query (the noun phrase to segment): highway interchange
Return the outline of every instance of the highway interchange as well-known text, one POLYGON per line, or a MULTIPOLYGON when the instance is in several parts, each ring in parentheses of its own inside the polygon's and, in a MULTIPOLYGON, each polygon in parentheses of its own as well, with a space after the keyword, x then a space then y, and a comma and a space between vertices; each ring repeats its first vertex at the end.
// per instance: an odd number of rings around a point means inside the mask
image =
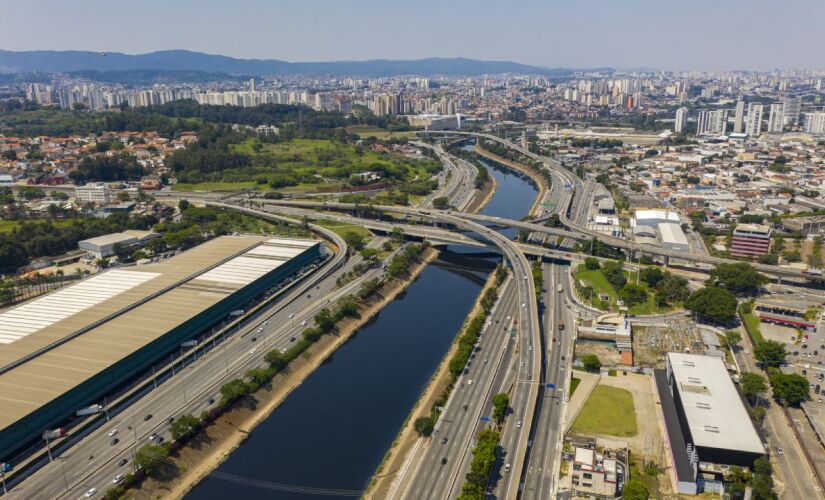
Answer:
MULTIPOLYGON (((419 441, 392 487, 390 498, 457 498, 469 465, 474 439, 479 429, 494 425, 481 419, 492 415, 490 398, 497 392, 510 393, 511 409, 501 429, 501 454, 487 491, 498 498, 548 498, 555 495, 575 329, 559 325, 574 325, 573 310, 583 311, 569 291, 569 266, 557 262, 543 265, 544 286, 539 305, 525 250, 555 259, 569 260, 570 237, 582 241, 596 236, 610 245, 639 250, 649 254, 715 264, 725 259, 638 246, 588 230, 586 219, 594 184, 582 181, 555 161, 539 157, 504 139, 479 133, 474 136, 495 140, 547 165, 554 180, 542 203, 551 209, 538 213, 534 223, 432 208, 432 199, 445 195, 453 207, 466 208, 474 193, 475 168, 434 145, 433 149, 450 174, 441 176, 441 187, 417 208, 376 206, 378 212, 400 214, 410 220, 427 219, 475 234, 502 254, 512 271, 485 326, 477 349, 439 418, 433 438, 419 441), (548 238, 561 238, 560 250, 517 244, 485 225, 513 227, 528 231, 530 242, 549 242, 548 238), (551 214, 556 212, 565 229, 551 228, 539 224, 551 214)), ((103 493, 121 473, 130 471, 135 449, 158 436, 169 441, 168 419, 185 413, 198 414, 215 404, 221 383, 262 364, 264 354, 271 349, 286 350, 319 309, 354 291, 366 280, 384 273, 379 265, 339 288, 335 281, 360 261, 359 255, 346 257, 346 244, 332 232, 313 225, 313 229, 333 241, 340 251, 259 315, 247 321, 222 342, 213 341, 211 350, 200 345, 203 355, 133 403, 111 413, 110 419, 10 490, 9 498, 80 497, 91 488, 103 493)), ((210 195, 175 193, 179 197, 187 197, 265 217, 291 217, 307 215, 348 222, 354 218, 330 212, 311 212, 307 209, 353 209, 351 204, 320 202, 226 200, 222 203, 210 195)), ((361 220, 366 227, 387 233, 400 226, 407 234, 439 243, 479 245, 476 240, 436 227, 378 220, 361 220)), ((778 266, 763 266, 765 272, 782 276, 801 276, 778 266)), ((383 240, 376 237, 370 245, 379 245, 383 240)))

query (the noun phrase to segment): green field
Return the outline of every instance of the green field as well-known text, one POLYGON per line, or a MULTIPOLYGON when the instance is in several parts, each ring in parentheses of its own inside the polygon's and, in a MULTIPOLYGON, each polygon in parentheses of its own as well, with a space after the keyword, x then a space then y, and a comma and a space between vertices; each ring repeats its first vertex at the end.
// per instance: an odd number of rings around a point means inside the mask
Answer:
POLYGON ((745 328, 751 338, 751 341, 755 344, 763 342, 764 338, 761 333, 760 326, 760 321, 753 313, 741 314, 745 328))
POLYGON ((631 437, 637 435, 637 427, 632 394, 628 390, 602 385, 597 385, 585 403, 581 411, 572 425, 571 432, 582 434, 598 434, 622 437, 631 437))
MULTIPOLYGON (((617 303, 618 297, 618 293, 607 280, 600 269, 594 270, 587 270, 583 264, 580 264, 575 274, 577 281, 585 281, 594 291, 592 305, 603 310, 618 310, 617 303), (598 298, 598 294, 606 294, 610 297, 607 301, 603 301, 598 298)), ((674 310, 672 306, 657 307, 655 300, 655 295, 649 291, 646 302, 636 304, 628 308, 628 314, 645 315, 656 314, 674 310)), ((631 271, 625 271, 628 279, 628 283, 635 283, 636 277, 636 273, 631 271)), ((639 285, 647 289, 647 284, 640 280, 639 285)), ((590 297, 583 297, 586 301, 590 297)))
MULTIPOLYGON (((0 233, 7 233, 12 231, 14 227, 18 226, 22 222, 28 222, 43 223, 48 219, 25 219, 24 221, 10 220, 0 220, 0 233)), ((68 226, 72 224, 72 220, 68 219, 61 219, 57 220, 54 220, 53 223, 56 227, 68 226)))
POLYGON ((173 191, 184 191, 188 192, 197 191, 236 191, 248 188, 257 188, 256 182, 252 181, 246 182, 203 182, 194 184, 188 183, 176 183, 173 187, 173 191))

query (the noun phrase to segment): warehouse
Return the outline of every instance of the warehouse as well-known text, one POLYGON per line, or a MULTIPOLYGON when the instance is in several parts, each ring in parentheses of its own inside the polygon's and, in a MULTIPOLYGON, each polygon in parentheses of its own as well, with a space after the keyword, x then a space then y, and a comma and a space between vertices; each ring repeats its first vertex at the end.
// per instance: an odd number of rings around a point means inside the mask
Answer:
POLYGON ((655 378, 665 422, 679 493, 690 494, 705 491, 716 491, 721 485, 722 477, 726 466, 751 467, 755 459, 766 454, 763 440, 752 424, 744 403, 733 383, 722 359, 715 356, 678 353, 667 353, 667 370, 654 370, 655 378))
POLYGON ((159 237, 161 234, 150 231, 128 230, 123 232, 104 235, 84 240, 78 242, 78 248, 85 251, 97 259, 104 258, 114 255, 116 245, 127 247, 143 247, 148 240, 159 237))
POLYGON ((137 267, 122 267, 95 275, 80 282, 0 313, 0 440, 1 460, 72 414, 76 409, 95 401, 144 370, 184 341, 193 338, 298 270, 318 260, 322 248, 319 241, 251 236, 223 236, 193 248, 164 262, 137 267))

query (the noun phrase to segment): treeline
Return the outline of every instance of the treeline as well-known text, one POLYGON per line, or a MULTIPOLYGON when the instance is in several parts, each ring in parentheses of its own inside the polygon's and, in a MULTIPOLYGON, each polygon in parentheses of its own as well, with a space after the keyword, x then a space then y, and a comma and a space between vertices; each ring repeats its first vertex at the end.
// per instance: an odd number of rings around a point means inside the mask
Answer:
POLYGON ((622 147, 624 141, 613 139, 582 138, 574 138, 569 141, 572 147, 590 147, 602 149, 622 147))
POLYGON ((133 155, 124 152, 112 157, 107 156, 87 157, 80 162, 77 169, 69 173, 69 177, 75 184, 80 185, 90 182, 95 182, 99 181, 106 182, 125 180, 135 181, 148 174, 149 172, 141 166, 133 155))
POLYGON ((457 500, 483 500, 485 496, 486 485, 496 459, 500 437, 500 433, 492 429, 482 429, 478 434, 476 445, 472 451, 473 457, 460 494, 457 500))
POLYGON ((549 170, 544 166, 543 162, 531 159, 514 150, 495 141, 488 140, 483 143, 482 147, 489 152, 525 166, 543 178, 548 186, 552 186, 552 177, 549 170))
POLYGON ((0 272, 12 273, 32 260, 40 257, 60 255, 77 248, 77 243, 82 240, 110 233, 123 231, 129 229, 150 229, 158 220, 151 216, 132 215, 116 213, 104 219, 92 218, 76 218, 66 225, 57 225, 51 219, 41 222, 23 221, 9 232, 0 234, 0 272))
POLYGON ((474 182, 474 186, 476 189, 480 189, 486 185, 490 178, 489 172, 485 166, 481 164, 479 155, 473 151, 467 151, 459 146, 451 146, 447 148, 448 152, 465 160, 472 164, 477 169, 477 175, 474 182))

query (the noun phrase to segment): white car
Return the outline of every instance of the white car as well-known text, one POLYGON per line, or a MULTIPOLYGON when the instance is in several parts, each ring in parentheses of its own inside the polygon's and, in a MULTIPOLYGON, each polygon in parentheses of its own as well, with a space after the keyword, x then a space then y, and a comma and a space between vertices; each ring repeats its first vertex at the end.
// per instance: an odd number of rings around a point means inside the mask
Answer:
POLYGON ((117 484, 121 482, 123 480, 124 474, 118 474, 112 481, 113 484, 117 484))
POLYGON ((521 307, 524 308, 526 308, 526 303, 522 303, 521 307))
POLYGON ((469 381, 468 379, 467 385, 472 385, 473 381, 471 378, 469 381))
POLYGON ((113 437, 119 433, 118 429, 114 428, 116 429, 112 429, 108 434, 109 437, 113 437))
POLYGON ((257 350, 256 348, 252 348, 249 352, 250 354, 254 354, 258 351, 257 350))
POLYGON ((87 490, 84 495, 85 497, 89 498, 95 495, 97 492, 96 488, 92 488, 88 490, 87 490))
POLYGON ((516 424, 516 428, 521 428, 522 424, 522 421, 520 420, 518 420, 516 424))
POLYGON ((305 320, 300 323, 300 326, 305 327, 307 325, 307 321, 305 320))

